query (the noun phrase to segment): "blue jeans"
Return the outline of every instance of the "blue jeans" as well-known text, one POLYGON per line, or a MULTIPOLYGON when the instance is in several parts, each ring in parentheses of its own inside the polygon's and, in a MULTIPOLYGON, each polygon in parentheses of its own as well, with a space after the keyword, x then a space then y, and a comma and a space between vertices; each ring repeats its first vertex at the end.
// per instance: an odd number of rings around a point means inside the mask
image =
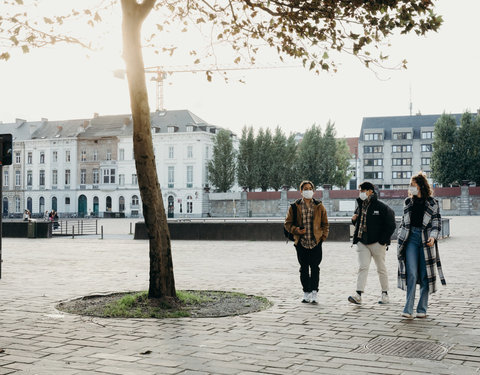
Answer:
POLYGON ((413 314, 413 310, 417 281, 420 285, 420 298, 417 307, 417 313, 427 313, 429 289, 422 239, 422 228, 411 227, 410 233, 406 247, 405 259, 406 265, 406 280, 407 286, 406 303, 403 311, 404 313, 413 314))

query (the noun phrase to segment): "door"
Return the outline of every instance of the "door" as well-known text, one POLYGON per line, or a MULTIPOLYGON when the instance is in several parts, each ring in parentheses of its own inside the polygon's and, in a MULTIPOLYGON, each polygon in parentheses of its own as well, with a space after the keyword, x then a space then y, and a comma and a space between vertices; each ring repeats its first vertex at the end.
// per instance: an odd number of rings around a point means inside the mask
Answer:
POLYGON ((174 216, 174 198, 173 196, 169 196, 168 199, 168 213, 167 217, 169 218, 173 218, 174 216))
POLYGON ((95 196, 93 200, 93 211, 95 216, 98 217, 99 209, 99 198, 95 196))
POLYGON ((82 195, 79 196, 78 201, 78 217, 85 217, 87 214, 87 200, 86 196, 82 194, 82 195))
POLYGON ((5 197, 3 199, 3 208, 2 213, 3 211, 3 216, 6 217, 8 216, 8 208, 9 210, 8 203, 8 199, 9 198, 5 197))

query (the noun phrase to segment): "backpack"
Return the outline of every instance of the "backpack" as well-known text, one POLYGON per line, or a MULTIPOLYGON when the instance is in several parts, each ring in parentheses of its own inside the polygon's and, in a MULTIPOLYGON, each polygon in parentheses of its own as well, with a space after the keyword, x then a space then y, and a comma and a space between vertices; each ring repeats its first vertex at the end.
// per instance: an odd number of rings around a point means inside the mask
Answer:
MULTIPOLYGON (((295 203, 295 202, 291 204, 293 217, 293 222, 296 223, 297 221, 297 207, 295 203)), ((293 241, 294 241, 294 235, 286 230, 284 226, 283 231, 284 229, 284 235, 288 243, 288 240, 293 241)))

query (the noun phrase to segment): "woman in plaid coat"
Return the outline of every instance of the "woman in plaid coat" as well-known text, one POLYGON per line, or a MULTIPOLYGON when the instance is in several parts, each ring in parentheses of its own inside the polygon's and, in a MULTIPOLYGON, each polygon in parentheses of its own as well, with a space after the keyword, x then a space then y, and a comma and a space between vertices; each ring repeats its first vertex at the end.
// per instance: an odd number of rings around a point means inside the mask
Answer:
POLYGON ((425 176, 420 173, 411 178, 409 189, 409 197, 405 199, 402 221, 398 233, 398 247, 397 254, 399 263, 398 268, 398 287, 407 291, 405 305, 402 316, 408 319, 413 319, 413 310, 416 287, 416 283, 420 284, 420 296, 416 311, 416 318, 425 318, 427 313, 429 293, 434 293, 436 289, 436 268, 443 285, 446 285, 441 266, 440 259, 436 242, 440 234, 441 228, 441 219, 438 201, 432 197, 432 190, 425 176))

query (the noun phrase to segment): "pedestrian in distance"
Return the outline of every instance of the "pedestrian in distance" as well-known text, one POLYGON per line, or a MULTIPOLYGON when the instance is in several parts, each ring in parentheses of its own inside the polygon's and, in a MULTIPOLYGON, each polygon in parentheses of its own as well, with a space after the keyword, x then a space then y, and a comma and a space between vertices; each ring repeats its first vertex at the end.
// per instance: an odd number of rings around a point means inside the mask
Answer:
POLYGON ((288 210, 284 224, 285 230, 293 235, 294 245, 296 249, 298 261, 300 265, 300 279, 303 290, 302 303, 318 303, 318 291, 320 270, 319 266, 322 260, 322 244, 328 236, 329 228, 327 213, 325 208, 322 202, 313 198, 315 187, 311 181, 302 181, 299 188, 303 197, 291 204, 288 210))
POLYGON ((375 191, 375 186, 371 183, 366 181, 359 185, 359 196, 356 209, 352 218, 352 223, 355 227, 353 238, 353 244, 357 245, 358 268, 356 292, 352 295, 348 297, 348 301, 355 304, 362 304, 362 294, 365 289, 369 269, 372 257, 374 259, 381 287, 381 293, 378 303, 385 304, 389 302, 388 290, 389 288, 387 268, 385 264, 386 252, 390 243, 390 239, 396 228, 395 217, 394 211, 387 205, 379 200, 375 191))
POLYGON ((408 319, 414 319, 413 311, 416 289, 416 284, 420 284, 420 295, 416 310, 416 318, 426 318, 427 313, 429 293, 434 293, 436 289, 436 270, 437 268, 442 285, 447 285, 442 271, 437 241, 441 231, 441 215, 438 201, 432 197, 432 190, 424 173, 419 173, 411 178, 410 185, 408 189, 408 196, 405 200, 402 220, 398 233, 398 246, 397 250, 398 262, 398 287, 406 292, 406 302, 401 316, 408 319))

